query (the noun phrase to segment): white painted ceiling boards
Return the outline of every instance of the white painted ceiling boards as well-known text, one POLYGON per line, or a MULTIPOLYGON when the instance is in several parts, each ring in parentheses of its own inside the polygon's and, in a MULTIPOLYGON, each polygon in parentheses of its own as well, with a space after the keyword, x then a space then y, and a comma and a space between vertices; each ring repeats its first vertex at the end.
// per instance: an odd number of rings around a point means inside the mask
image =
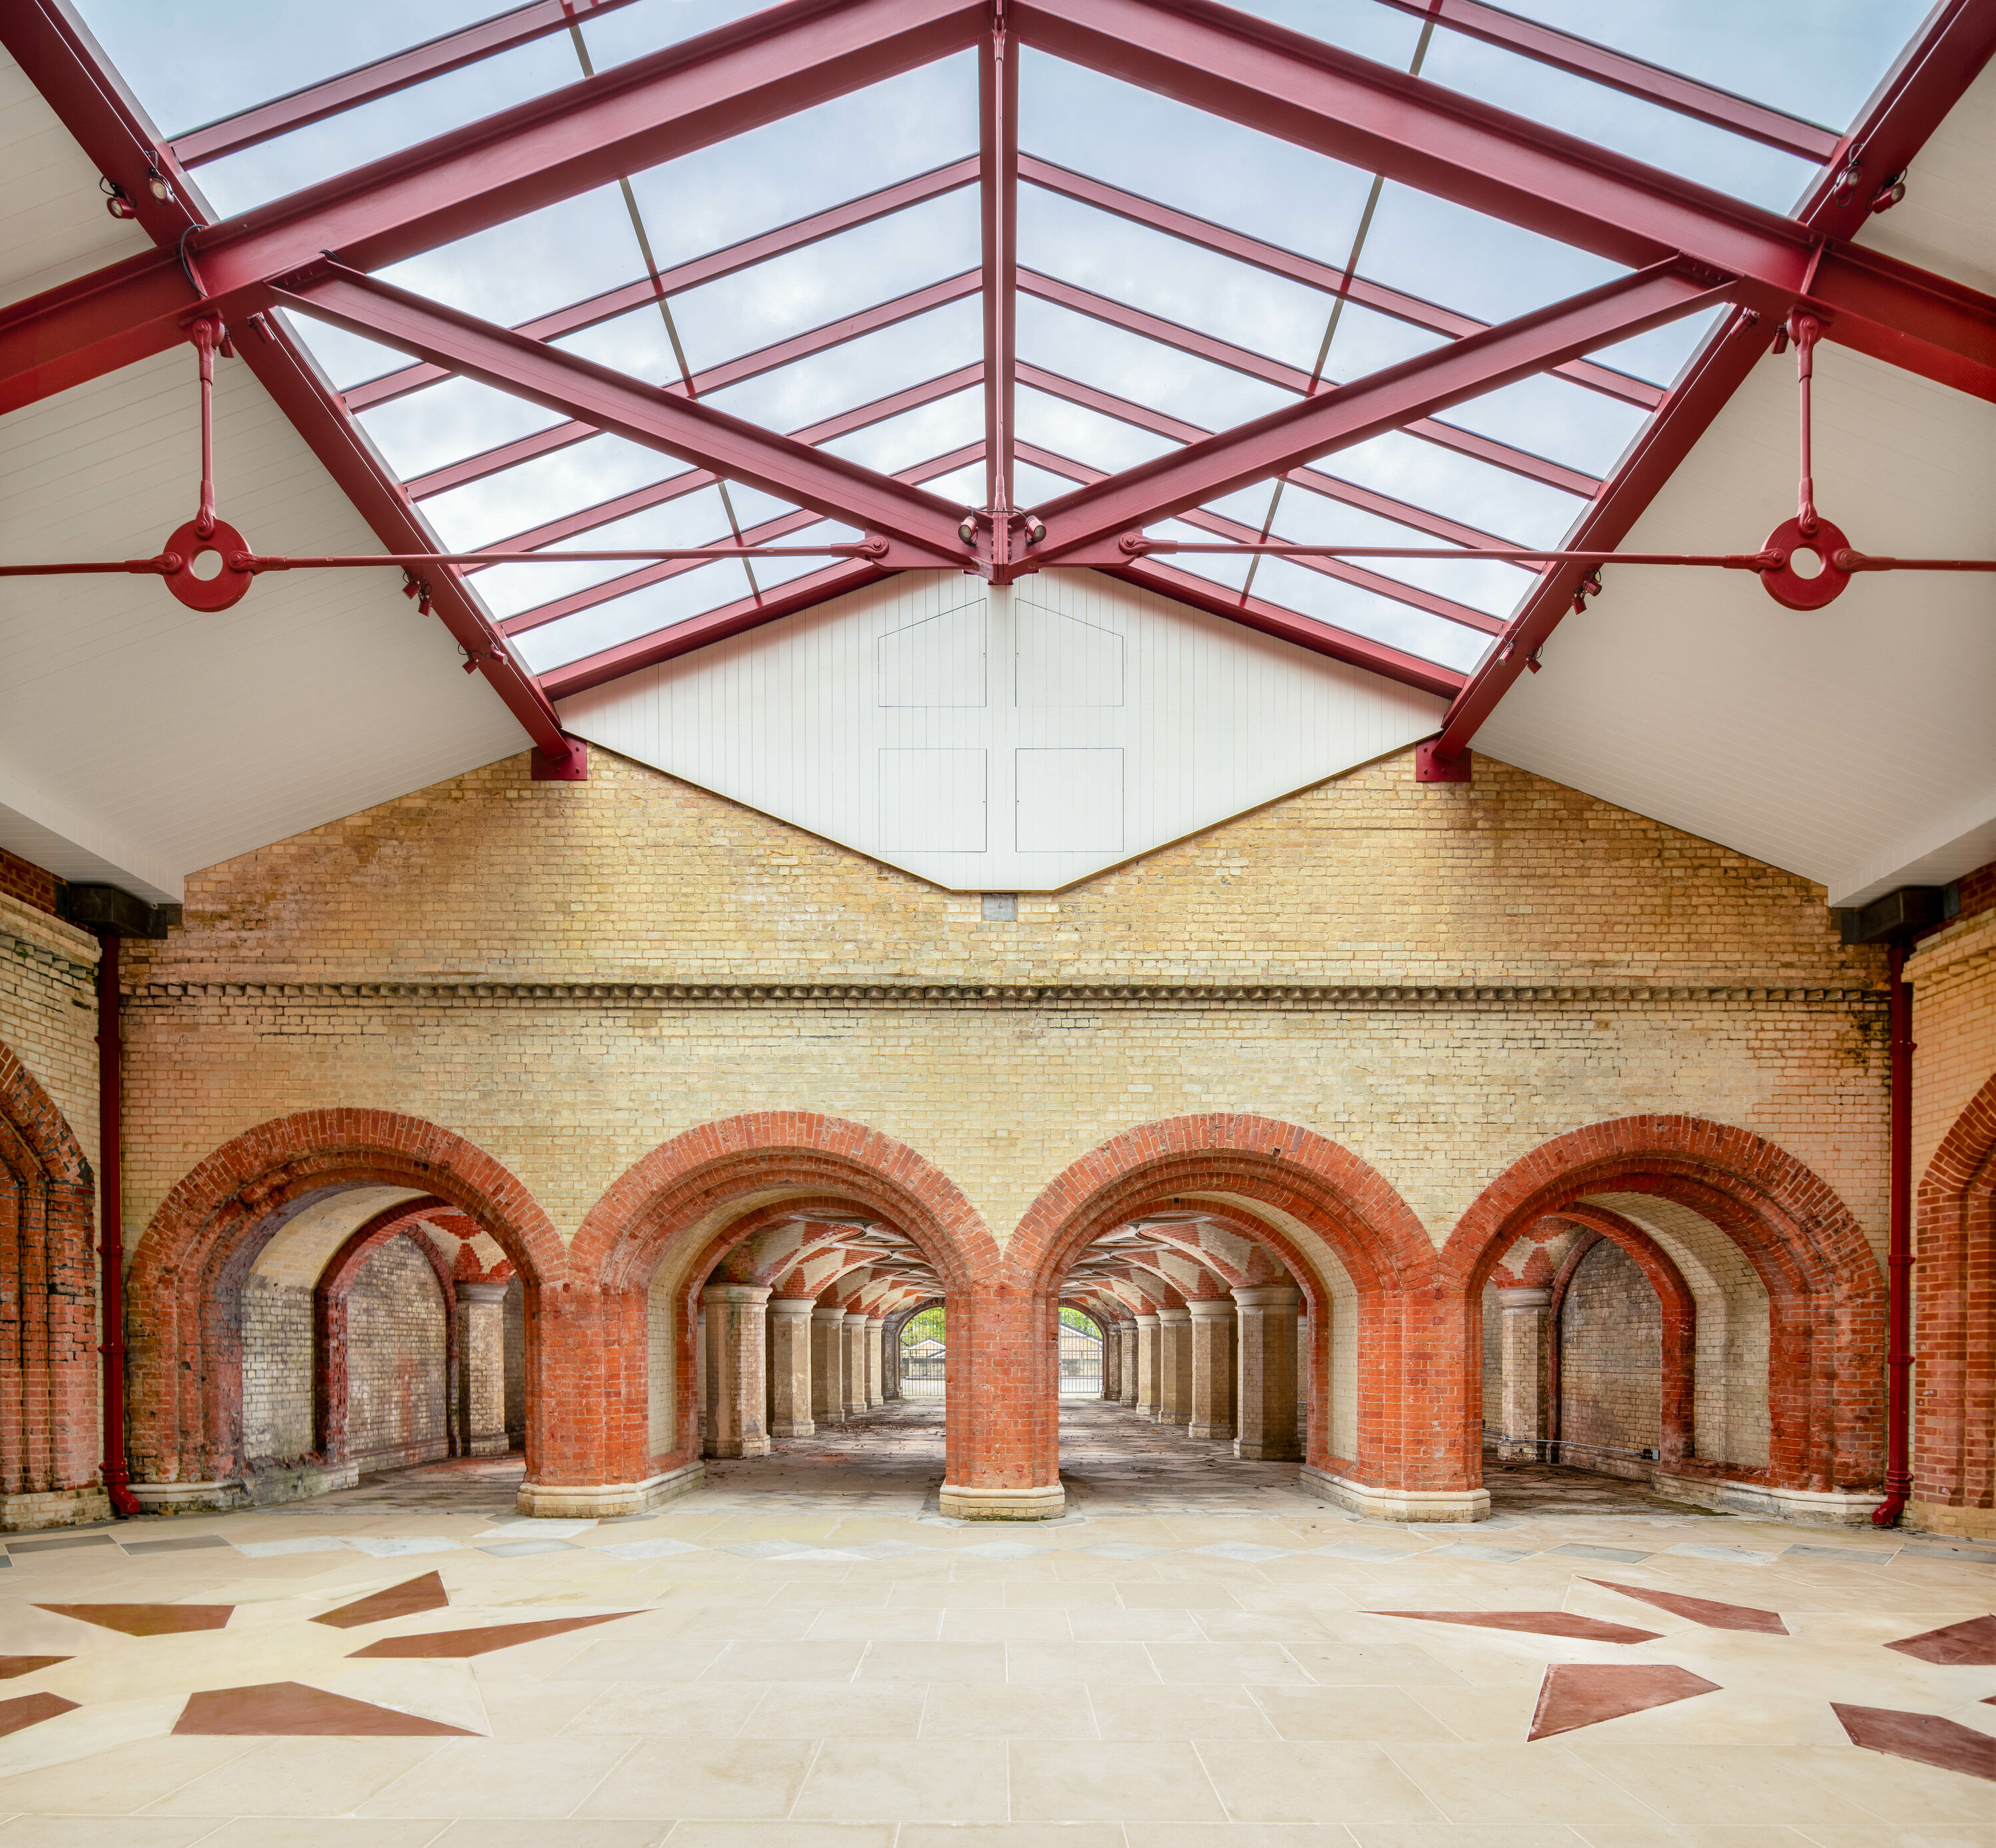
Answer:
POLYGON ((578 735, 953 890, 1053 890, 1416 741, 1436 728, 1442 701, 1088 570, 1048 570, 1005 590, 952 572, 914 572, 574 697, 561 704, 564 724, 578 735))

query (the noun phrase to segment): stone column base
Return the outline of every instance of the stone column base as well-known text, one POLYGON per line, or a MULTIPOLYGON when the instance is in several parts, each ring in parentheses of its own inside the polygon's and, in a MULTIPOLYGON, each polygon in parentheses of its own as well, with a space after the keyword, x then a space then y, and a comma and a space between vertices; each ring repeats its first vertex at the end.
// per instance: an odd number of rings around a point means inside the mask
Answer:
POLYGON ((249 1502, 260 1507, 351 1488, 357 1485, 360 1477, 359 1463, 353 1459, 335 1465, 310 1461, 291 1464, 253 1459, 246 1464, 241 1485, 249 1502))
POLYGON ((510 1452, 511 1446, 508 1433, 502 1430, 493 1433, 475 1434, 469 1439, 466 1454, 475 1457, 508 1455, 510 1452))
POLYGON ((1296 1461, 1303 1455, 1300 1445, 1293 1441, 1280 1440, 1264 1443, 1237 1437, 1234 1443, 1234 1454, 1237 1459, 1259 1461, 1296 1461))
POLYGON ((523 1482, 516 1496, 516 1511, 525 1516, 559 1519, 603 1519, 644 1512, 704 1485, 704 1465, 697 1461, 639 1482, 605 1485, 547 1485, 523 1482))
POLYGON ((202 1481, 186 1481, 158 1484, 134 1482, 129 1487, 144 1513, 164 1515, 229 1511, 248 1505, 249 1498, 239 1479, 202 1481))
POLYGON ((769 1438, 759 1434, 751 1437, 715 1440, 709 1442, 704 1451, 704 1455, 721 1459, 750 1459, 766 1456, 769 1451, 769 1438))
POLYGON ((1193 1423, 1188 1426, 1187 1436, 1194 1438, 1215 1440, 1231 1440, 1234 1435, 1234 1426, 1230 1423, 1207 1425, 1193 1423))
POLYGON ((1669 1499, 1715 1509, 1800 1523, 1859 1528, 1869 1526, 1872 1512, 1884 1498, 1882 1489, 1815 1492, 1720 1479, 1667 1475, 1659 1467, 1651 1481, 1654 1492, 1669 1499))
POLYGON ((1451 1491, 1380 1488, 1334 1476, 1305 1464, 1300 1473, 1301 1485, 1320 1494, 1336 1505, 1371 1519, 1397 1523, 1466 1523, 1488 1519, 1491 1510, 1489 1496, 1484 1488, 1451 1491))
POLYGON ((1022 1520, 1048 1519, 1060 1517, 1065 1512, 1065 1490, 1059 1484, 1038 1487, 1000 1488, 962 1487, 945 1483, 940 1490, 939 1510, 945 1516, 969 1519, 1022 1520))
POLYGON ((67 1489, 29 1492, 0 1496, 0 1531, 22 1532, 109 1520, 112 1512, 107 1491, 102 1485, 92 1485, 67 1489))
POLYGON ((801 1422, 789 1422, 778 1421, 772 1423, 770 1435, 773 1437, 809 1437, 814 1435, 817 1428, 815 1422, 807 1420, 801 1422))

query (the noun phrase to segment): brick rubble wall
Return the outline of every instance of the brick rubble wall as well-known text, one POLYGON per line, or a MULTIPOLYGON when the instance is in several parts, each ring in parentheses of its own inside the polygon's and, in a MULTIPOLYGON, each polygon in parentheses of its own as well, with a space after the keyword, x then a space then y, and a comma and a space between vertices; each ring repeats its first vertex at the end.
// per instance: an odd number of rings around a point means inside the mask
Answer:
POLYGON ((1561 1309, 1561 1461, 1582 1468, 1647 1480, 1653 1473, 1653 1463, 1612 1451, 1657 1451, 1661 1444, 1662 1311, 1657 1295, 1631 1258, 1605 1238, 1596 1243, 1581 1261, 1567 1288, 1561 1309))
POLYGON ((432 1265, 405 1234, 387 1240, 367 1259, 349 1294, 349 1452, 364 1473, 444 1457, 449 1451, 446 1372, 446 1309, 432 1265))

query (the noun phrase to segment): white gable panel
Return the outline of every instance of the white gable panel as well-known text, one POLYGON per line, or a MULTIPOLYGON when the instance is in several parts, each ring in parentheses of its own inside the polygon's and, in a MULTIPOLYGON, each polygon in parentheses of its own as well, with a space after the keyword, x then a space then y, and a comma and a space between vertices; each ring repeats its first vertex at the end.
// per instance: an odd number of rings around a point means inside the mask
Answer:
POLYGON ((575 735, 933 881, 963 890, 1051 890, 1430 735, 1443 710, 1440 700, 1093 573, 1055 569, 1003 588, 950 572, 912 572, 563 700, 563 722, 575 735))

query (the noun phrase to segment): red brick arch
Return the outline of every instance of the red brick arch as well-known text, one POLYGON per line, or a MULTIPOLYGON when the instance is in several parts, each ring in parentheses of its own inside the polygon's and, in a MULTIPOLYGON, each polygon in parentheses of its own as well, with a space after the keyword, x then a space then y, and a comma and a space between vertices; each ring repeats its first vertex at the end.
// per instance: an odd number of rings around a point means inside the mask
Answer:
POLYGON ((700 1248, 673 1305, 676 1403, 695 1403, 691 1334, 697 1283, 733 1244, 786 1211, 859 1210, 906 1235, 925 1255, 941 1280, 952 1327, 945 1409, 947 1481, 980 1485, 981 1457, 989 1447, 980 1435, 976 1378, 989 1358, 976 1337, 989 1287, 1001 1268, 996 1242, 969 1200, 941 1170, 896 1139, 862 1124, 814 1113, 766 1111, 700 1125, 659 1146, 619 1176, 585 1217, 571 1251, 576 1275, 596 1280, 614 1329, 611 1365, 621 1364, 621 1451, 627 1480, 645 1480, 694 1461, 698 1442, 687 1420, 678 1420, 673 1451, 655 1457, 649 1451, 648 1289, 667 1254, 697 1241, 700 1248), (792 1196, 770 1210, 765 1196, 778 1191, 792 1196))
MULTIPOLYGON (((1146 1124, 1106 1141, 1071 1165, 1032 1203, 1006 1249, 1014 1290, 1025 1306, 1057 1299, 1067 1267, 1100 1234, 1183 1196, 1224 1195, 1278 1211, 1312 1228, 1339 1256, 1358 1292, 1360 1374, 1358 1455, 1334 1458, 1328 1451, 1327 1388, 1312 1367, 1306 1454, 1311 1464, 1383 1488, 1455 1488, 1461 1469, 1438 1450, 1406 1385, 1423 1367, 1428 1332, 1407 1319, 1409 1303, 1424 1305, 1435 1258, 1433 1244, 1417 1218, 1385 1179, 1353 1152, 1302 1127, 1257 1116, 1214 1113, 1146 1124)), ((1025 1480, 1036 1485, 1058 1480, 1057 1383, 1035 1347, 1027 1347, 1034 1369, 1022 1382, 1025 1480)), ((1313 1327, 1322 1328, 1330 1307, 1330 1288, 1310 1259, 1283 1232, 1249 1211, 1201 1199, 1220 1219, 1275 1254, 1301 1287, 1313 1327)))
POLYGON ((1487 1186, 1461 1218, 1440 1253, 1436 1272, 1437 1313, 1454 1327, 1466 1411, 1464 1443, 1480 1423, 1482 1287, 1503 1252, 1539 1218, 1571 1216, 1572 1205, 1596 1192, 1642 1192, 1681 1203, 1716 1224, 1741 1251, 1766 1286, 1770 1302, 1769 1458, 1765 1479, 1775 1486, 1819 1491, 1873 1487, 1880 1479, 1886 1291, 1876 1258, 1853 1213, 1824 1180, 1778 1146, 1746 1129, 1689 1116, 1643 1116, 1605 1121, 1554 1138, 1520 1158, 1487 1186))
POLYGON ((586 1325, 562 1340, 549 1339, 550 1317, 590 1320, 587 1302, 573 1304, 565 1251, 551 1221, 522 1184, 488 1154, 441 1126, 385 1110, 341 1108, 305 1112, 267 1122, 222 1145, 183 1179, 163 1202, 139 1244, 127 1288, 131 1367, 130 1445, 135 1481, 160 1482, 230 1480, 243 1467, 239 1289, 257 1255, 283 1224, 313 1203, 360 1186, 407 1186, 449 1204, 494 1237, 525 1281, 529 1471, 556 1481, 597 1481, 601 1424, 583 1409, 601 1395, 574 1388, 577 1375, 593 1371, 597 1349, 586 1325))
POLYGON ((1936 1151, 1919 1183, 1916 1202, 1914 1295, 1916 1362, 1914 1411, 1914 1500, 1930 1508, 1964 1511, 1954 1519, 1965 1531, 1989 1533, 1996 1502, 1996 1076, 1992 1076, 1966 1106, 1936 1151))
POLYGON ((82 1148, 62 1113, 11 1048, 0 1042, 0 1499, 82 1488, 96 1478, 98 1464, 96 1314, 98 1287, 93 1266, 95 1182, 82 1148))

